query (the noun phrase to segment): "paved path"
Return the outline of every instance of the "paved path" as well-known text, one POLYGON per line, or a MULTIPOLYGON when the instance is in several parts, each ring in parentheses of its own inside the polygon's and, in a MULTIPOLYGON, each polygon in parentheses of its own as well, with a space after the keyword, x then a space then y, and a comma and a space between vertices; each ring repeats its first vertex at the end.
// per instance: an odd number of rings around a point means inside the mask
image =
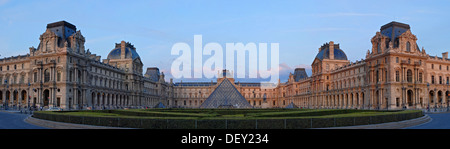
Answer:
POLYGON ((31 124, 32 124, 45 127, 52 129, 132 129, 132 128, 114 127, 99 126, 89 125, 78 124, 70 123, 59 122, 46 120, 30 117, 28 117, 25 121, 31 124))
POLYGON ((408 129, 450 129, 450 112, 446 112, 448 113, 429 114, 428 114, 431 118, 432 120, 429 122, 419 125, 411 127, 405 128, 408 129))
POLYGON ((47 128, 34 125, 28 123, 24 121, 26 118, 30 116, 31 115, 25 114, 21 114, 17 113, 0 111, 0 129, 47 129, 47 128))
POLYGON ((382 123, 378 124, 365 125, 349 126, 339 127, 335 127, 323 128, 326 129, 402 129, 407 128, 413 126, 420 125, 428 122, 431 121, 431 118, 427 115, 423 116, 418 118, 407 120, 395 122, 382 123))

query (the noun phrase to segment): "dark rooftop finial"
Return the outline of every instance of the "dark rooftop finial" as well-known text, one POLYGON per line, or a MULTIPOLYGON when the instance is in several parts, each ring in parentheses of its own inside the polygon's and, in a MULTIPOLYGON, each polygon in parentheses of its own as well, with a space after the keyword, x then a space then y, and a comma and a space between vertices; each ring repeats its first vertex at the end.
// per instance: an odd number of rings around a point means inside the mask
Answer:
POLYGON ((410 26, 407 24, 402 23, 394 21, 393 21, 389 23, 384 25, 379 29, 382 30, 383 30, 387 28, 395 26, 395 27, 399 27, 407 29, 410 29, 410 26))
POLYGON ((72 29, 76 31, 76 26, 70 23, 63 20, 63 21, 56 22, 48 24, 47 23, 47 28, 51 28, 60 26, 64 26, 72 29))

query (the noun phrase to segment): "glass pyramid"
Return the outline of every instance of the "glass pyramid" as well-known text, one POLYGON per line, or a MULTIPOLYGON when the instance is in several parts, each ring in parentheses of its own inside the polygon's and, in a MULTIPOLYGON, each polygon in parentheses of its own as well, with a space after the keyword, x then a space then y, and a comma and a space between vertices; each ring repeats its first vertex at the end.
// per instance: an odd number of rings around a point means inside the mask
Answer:
POLYGON ((285 108, 290 109, 294 108, 298 108, 292 101, 290 104, 285 107, 285 108))
POLYGON ((163 104, 161 103, 163 102, 159 102, 154 108, 165 108, 165 105, 163 104))
POLYGON ((211 94, 200 106, 200 108, 253 108, 234 86, 227 78, 224 78, 224 79, 218 86, 211 94))

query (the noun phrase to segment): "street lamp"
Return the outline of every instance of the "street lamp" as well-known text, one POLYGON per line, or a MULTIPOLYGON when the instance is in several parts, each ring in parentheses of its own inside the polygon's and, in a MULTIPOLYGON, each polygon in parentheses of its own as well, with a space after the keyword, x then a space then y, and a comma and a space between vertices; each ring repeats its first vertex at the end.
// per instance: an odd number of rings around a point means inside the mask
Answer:
MULTIPOLYGON (((200 102, 202 99, 201 89, 200 91, 199 89, 200 101, 197 101, 197 104, 200 104, 200 102)), ((198 100, 198 99, 197 98, 197 100, 198 100)))

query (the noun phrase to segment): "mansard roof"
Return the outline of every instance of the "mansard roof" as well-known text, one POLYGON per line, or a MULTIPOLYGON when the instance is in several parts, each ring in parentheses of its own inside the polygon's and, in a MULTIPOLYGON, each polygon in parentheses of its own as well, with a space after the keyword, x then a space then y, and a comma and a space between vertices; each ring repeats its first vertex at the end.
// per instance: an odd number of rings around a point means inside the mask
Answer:
POLYGON ((295 82, 297 82, 302 79, 307 78, 308 76, 305 70, 305 68, 296 68, 294 72, 294 78, 295 82))
MULTIPOLYGON (((125 48, 124 47, 125 53, 125 59, 133 59, 140 58, 139 54, 136 51, 136 50, 133 45, 132 45, 128 42, 127 41, 125 48)), ((108 54, 107 59, 121 59, 122 48, 121 48, 120 44, 116 44, 116 45, 115 49, 111 50, 112 51, 108 54)))
POLYGON ((396 38, 405 32, 410 29, 410 26, 407 24, 402 23, 393 21, 389 23, 384 25, 380 28, 381 34, 388 37, 392 40, 396 38))

